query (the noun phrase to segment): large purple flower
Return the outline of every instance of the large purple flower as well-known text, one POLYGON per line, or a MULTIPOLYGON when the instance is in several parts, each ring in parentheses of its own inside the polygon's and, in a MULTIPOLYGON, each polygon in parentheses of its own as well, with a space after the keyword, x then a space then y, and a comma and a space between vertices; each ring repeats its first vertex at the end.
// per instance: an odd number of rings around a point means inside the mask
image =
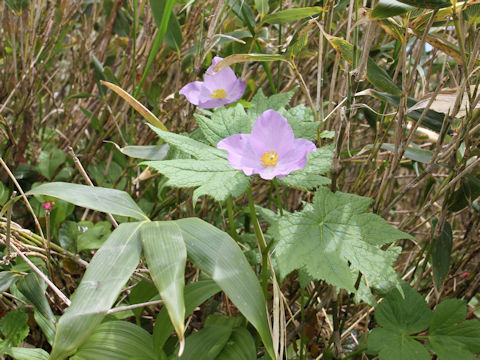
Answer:
POLYGON ((274 110, 268 110, 258 117, 254 125, 250 134, 236 134, 228 137, 222 140, 217 144, 217 148, 228 151, 228 161, 233 168, 243 171, 246 175, 259 174, 261 178, 268 180, 278 177, 279 178, 287 175, 293 171, 301 169, 305 166, 307 154, 316 150, 315 144, 308 140, 301 138, 295 139, 293 131, 285 118, 274 110))
POLYGON ((246 86, 245 82, 241 78, 237 78, 233 70, 228 67, 214 74, 212 69, 219 61, 224 60, 220 57, 214 57, 212 64, 206 71, 203 82, 199 81, 195 81, 184 86, 178 93, 185 96, 189 102, 201 108, 210 109, 233 103, 239 100, 244 93, 246 86))

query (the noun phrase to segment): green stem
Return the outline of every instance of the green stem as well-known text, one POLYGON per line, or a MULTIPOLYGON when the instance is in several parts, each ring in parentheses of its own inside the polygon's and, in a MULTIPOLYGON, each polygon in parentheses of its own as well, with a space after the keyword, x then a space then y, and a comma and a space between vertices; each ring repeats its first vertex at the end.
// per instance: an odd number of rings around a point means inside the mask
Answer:
POLYGON ((250 186, 247 191, 248 198, 249 202, 250 216, 253 222, 255 235, 256 235, 257 243, 260 252, 262 265, 261 266, 261 273, 262 287, 265 298, 267 298, 268 292, 268 258, 267 260, 268 251, 266 243, 256 215, 255 208, 252 191, 250 186))
POLYGON ((276 200, 276 204, 281 216, 283 216, 283 212, 282 201, 281 203, 279 188, 277 178, 275 178, 274 177, 273 182, 275 189, 276 194, 275 198, 276 200))

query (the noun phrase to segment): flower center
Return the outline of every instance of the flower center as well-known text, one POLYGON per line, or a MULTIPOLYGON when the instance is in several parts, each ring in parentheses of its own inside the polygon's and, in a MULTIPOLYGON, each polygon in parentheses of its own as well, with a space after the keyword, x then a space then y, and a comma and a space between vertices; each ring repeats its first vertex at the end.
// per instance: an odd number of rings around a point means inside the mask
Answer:
POLYGON ((214 99, 225 99, 227 95, 226 91, 223 89, 215 89, 211 94, 211 98, 214 99))
POLYGON ((274 151, 266 151, 261 158, 261 164, 264 166, 276 166, 278 162, 278 154, 274 151))

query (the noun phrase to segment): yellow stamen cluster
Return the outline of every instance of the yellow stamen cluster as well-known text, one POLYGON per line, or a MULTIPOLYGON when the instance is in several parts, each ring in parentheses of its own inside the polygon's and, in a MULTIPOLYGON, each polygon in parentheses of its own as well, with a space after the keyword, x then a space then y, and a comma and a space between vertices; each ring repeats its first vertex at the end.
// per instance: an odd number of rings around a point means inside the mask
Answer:
POLYGON ((227 95, 226 91, 223 89, 215 89, 211 94, 211 98, 214 99, 225 99, 227 95))
POLYGON ((278 154, 274 151, 266 151, 261 158, 261 164, 264 166, 276 166, 278 162, 278 154))

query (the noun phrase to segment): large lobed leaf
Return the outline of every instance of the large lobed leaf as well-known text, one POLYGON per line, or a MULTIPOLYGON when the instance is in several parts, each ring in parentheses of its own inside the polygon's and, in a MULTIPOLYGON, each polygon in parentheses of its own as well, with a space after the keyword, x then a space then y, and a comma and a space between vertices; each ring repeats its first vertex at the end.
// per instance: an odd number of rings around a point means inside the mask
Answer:
POLYGON ((168 178, 167 185, 183 188, 198 187, 194 190, 193 199, 194 203, 201 195, 209 195, 218 201, 224 201, 230 196, 236 197, 242 195, 249 185, 249 179, 241 171, 233 169, 226 159, 220 159, 214 160, 205 160, 183 159, 160 161, 151 161, 142 163, 157 170, 168 178))
POLYGON ((207 140, 214 146, 223 139, 229 136, 240 133, 250 133, 253 123, 252 118, 248 116, 241 104, 238 104, 234 107, 223 107, 218 109, 212 113, 209 112, 208 116, 196 114, 194 115, 202 132, 207 140))
POLYGON ((309 204, 300 212, 287 214, 279 219, 277 224, 272 227, 272 233, 277 242, 275 253, 281 273, 285 275, 296 269, 305 269, 314 279, 322 279, 332 284, 354 292, 354 285, 356 277, 353 270, 358 270, 363 274, 370 285, 382 289, 388 289, 399 284, 392 266, 396 256, 396 251, 384 251, 380 247, 385 244, 411 236, 392 227, 382 218, 373 214, 365 213, 371 203, 371 199, 354 195, 339 192, 333 193, 323 187, 316 192, 313 204, 309 204))
POLYGON ((480 353, 480 323, 475 320, 464 320, 467 314, 466 302, 458 299, 448 299, 441 302, 432 313, 424 298, 407 284, 402 284, 403 296, 399 291, 395 290, 387 294, 375 311, 375 319, 380 327, 373 329, 367 338, 368 353, 379 355, 380 360, 409 360, 414 359, 427 360, 431 357, 426 347, 415 339, 413 335, 424 331, 429 327, 428 339, 429 343, 428 349, 433 350, 440 360, 475 360, 474 354, 480 353))
POLYGON ((209 195, 218 201, 224 201, 230 196, 239 196, 244 193, 249 184, 249 179, 241 171, 233 169, 226 159, 226 152, 192 139, 186 136, 165 132, 152 127, 163 140, 183 151, 196 159, 180 159, 160 161, 149 161, 141 163, 155 169, 166 176, 168 179, 168 185, 184 188, 197 187, 193 195, 194 203, 201 195, 209 195))
POLYGON ((288 105, 296 90, 296 89, 283 93, 276 94, 269 97, 266 97, 261 89, 259 89, 251 101, 252 107, 248 111, 249 116, 255 119, 267 110, 272 109, 277 111, 283 108, 288 105))
POLYGON ((464 301, 457 299, 447 299, 437 306, 433 315, 430 327, 429 341, 437 355, 442 360, 474 359, 473 354, 480 354, 480 323, 476 320, 470 320, 464 321, 467 314, 467 307, 464 301))

